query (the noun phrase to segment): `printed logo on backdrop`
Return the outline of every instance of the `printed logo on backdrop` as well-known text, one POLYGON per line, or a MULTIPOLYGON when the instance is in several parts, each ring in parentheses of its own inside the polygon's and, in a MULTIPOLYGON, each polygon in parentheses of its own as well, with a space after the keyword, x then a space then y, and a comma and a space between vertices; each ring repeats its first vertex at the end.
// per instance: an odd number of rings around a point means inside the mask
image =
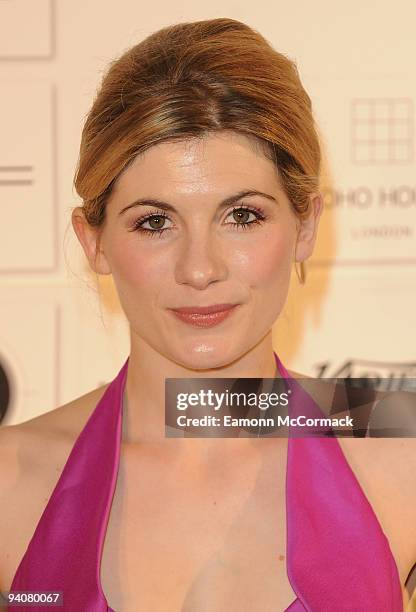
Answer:
POLYGON ((407 391, 383 391, 376 389, 378 380, 351 378, 314 378, 280 379, 243 378, 165 379, 165 437, 379 437, 416 437, 416 379, 412 379, 407 391))
POLYGON ((351 358, 338 363, 327 360, 314 365, 313 367, 314 375, 318 378, 325 378, 329 377, 350 379, 355 378, 361 380, 363 386, 372 387, 381 391, 416 391, 415 380, 416 382, 416 361, 400 362, 393 362, 361 359, 357 358, 351 358))
MULTIPOLYGON (((393 362, 357 359, 347 359, 340 363, 334 363, 329 360, 315 365, 314 370, 317 377, 334 377, 344 379, 347 401, 352 410, 356 404, 360 404, 360 409, 356 413, 356 417, 354 425, 354 435, 360 437, 376 430, 380 433, 395 429, 402 432, 411 431, 416 427, 416 415, 412 408, 408 407, 407 400, 410 396, 406 392, 416 393, 416 361, 410 362, 393 362), (382 393, 384 400, 378 404, 376 412, 372 402, 378 392, 382 393), (398 400, 396 406, 392 405, 394 397, 398 400), (366 404, 362 404, 366 398, 365 393, 367 393, 366 404)), ((402 433, 403 437, 407 437, 406 433, 402 433)), ((408 436, 413 436, 409 432, 408 436)))
MULTIPOLYGON (((351 99, 349 108, 350 142, 330 142, 337 151, 330 162, 336 167, 334 183, 321 189, 326 212, 333 213, 331 223, 326 231, 331 240, 318 241, 315 256, 310 260, 310 265, 326 265, 334 263, 355 265, 416 263, 416 184, 414 172, 414 130, 414 100, 409 97, 389 98, 368 97, 351 99), (344 155, 344 149, 349 151, 349 155, 344 155), (337 253, 333 253, 335 244, 337 253)), ((335 134, 331 132, 332 139, 344 131, 340 129, 335 134)), ((321 226, 328 222, 323 214, 321 226)), ((339 108, 347 113, 348 109, 339 108)))
POLYGON ((0 425, 4 420, 10 406, 11 396, 11 384, 8 377, 6 369, 0 361, 0 425))
POLYGON ((0 99, 0 132, 2 136, 2 146, 0 150, 0 196, 2 200, 2 218, 3 222, 0 226, 0 273, 5 274, 45 272, 52 272, 57 269, 59 249, 58 212, 56 189, 56 98, 54 90, 48 84, 31 80, 21 80, 11 79, 4 84, 7 95, 0 99), (32 231, 40 215, 45 221, 40 240, 38 232, 32 231), (16 236, 19 236, 19 243, 25 248, 17 248, 16 236), (30 102, 27 94, 30 90, 30 102))
POLYGON ((413 160, 414 141, 413 110, 413 104, 411 99, 397 99, 391 98, 387 99, 367 98, 353 100, 351 106, 351 131, 352 135, 351 146, 352 162, 359 165, 398 164, 410 164, 413 160))

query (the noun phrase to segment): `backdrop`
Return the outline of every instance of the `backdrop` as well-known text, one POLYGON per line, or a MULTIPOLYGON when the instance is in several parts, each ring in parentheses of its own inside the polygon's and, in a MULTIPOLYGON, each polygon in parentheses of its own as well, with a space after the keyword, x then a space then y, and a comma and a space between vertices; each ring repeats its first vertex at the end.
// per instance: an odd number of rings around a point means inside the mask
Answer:
POLYGON ((70 224, 70 212, 79 202, 72 186, 83 122, 107 62, 160 27, 178 22, 220 17, 238 18, 260 31, 277 49, 296 61, 302 80, 312 99, 326 158, 322 184, 325 206, 316 252, 307 266, 307 283, 300 287, 295 274, 286 307, 274 329, 274 346, 286 367, 313 376, 381 376, 399 383, 402 377, 415 377, 416 227, 415 139, 414 116, 416 89, 414 74, 416 4, 411 0, 335 3, 324 1, 271 2, 183 0, 179 2, 156 0, 150 3, 59 0, 0 0, 0 213, 0 416, 3 424, 17 423, 52 409, 114 378, 128 353, 128 334, 111 281, 106 277, 98 284, 89 271, 70 224))

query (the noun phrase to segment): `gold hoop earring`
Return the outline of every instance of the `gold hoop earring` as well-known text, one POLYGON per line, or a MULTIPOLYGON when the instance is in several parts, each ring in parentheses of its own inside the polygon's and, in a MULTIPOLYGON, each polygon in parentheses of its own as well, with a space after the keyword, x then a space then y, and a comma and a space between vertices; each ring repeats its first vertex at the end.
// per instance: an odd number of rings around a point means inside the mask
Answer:
POLYGON ((305 272, 304 262, 302 260, 299 264, 300 269, 300 273, 298 269, 297 261, 294 262, 295 266, 295 270, 300 284, 304 284, 305 282, 306 275, 305 272))

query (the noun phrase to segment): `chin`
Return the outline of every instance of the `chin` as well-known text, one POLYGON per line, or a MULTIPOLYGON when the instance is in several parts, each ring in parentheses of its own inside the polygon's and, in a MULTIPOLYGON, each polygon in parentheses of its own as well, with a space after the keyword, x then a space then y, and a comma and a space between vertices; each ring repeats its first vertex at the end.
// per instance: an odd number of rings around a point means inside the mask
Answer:
POLYGON ((218 340, 201 338, 183 343, 178 351, 176 360, 184 367, 194 370, 210 369, 224 367, 237 358, 238 354, 230 341, 225 339, 218 340))

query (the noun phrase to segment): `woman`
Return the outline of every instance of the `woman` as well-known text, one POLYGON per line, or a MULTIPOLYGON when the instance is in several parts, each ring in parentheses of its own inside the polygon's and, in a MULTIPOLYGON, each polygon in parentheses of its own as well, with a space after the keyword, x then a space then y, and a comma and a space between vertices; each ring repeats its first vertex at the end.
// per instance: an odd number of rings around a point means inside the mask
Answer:
POLYGON ((413 517, 416 489, 412 485, 415 465, 412 440, 352 439, 337 439, 164 438, 164 378, 292 377, 273 351, 271 330, 285 303, 293 264, 301 264, 312 254, 323 204, 319 189, 320 150, 309 99, 293 64, 244 23, 224 18, 171 26, 148 37, 113 63, 105 76, 84 127, 75 185, 84 205, 73 210, 72 224, 94 272, 112 274, 130 327, 131 355, 113 382, 48 413, 19 425, 1 430, 0 587, 4 590, 61 590, 67 610, 177 611, 231 610, 282 611, 325 610, 400 611, 406 602, 405 581, 416 557, 416 537, 413 517), (207 307, 223 308, 232 305, 227 317, 194 313, 207 307))

